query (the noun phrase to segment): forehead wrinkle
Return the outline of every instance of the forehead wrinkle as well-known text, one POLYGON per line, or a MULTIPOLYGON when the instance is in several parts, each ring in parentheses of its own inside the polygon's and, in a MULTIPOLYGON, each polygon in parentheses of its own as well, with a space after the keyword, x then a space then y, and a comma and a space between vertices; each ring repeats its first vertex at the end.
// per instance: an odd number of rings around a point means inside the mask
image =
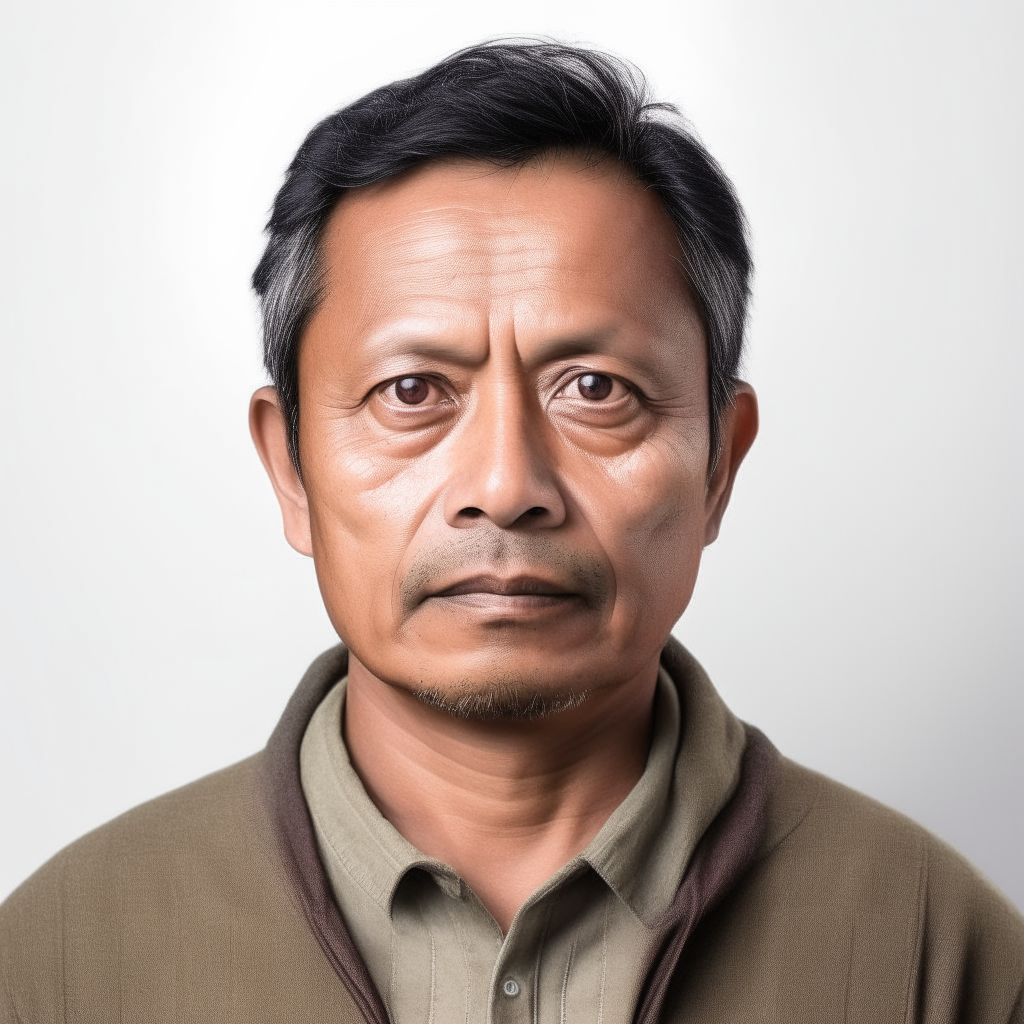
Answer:
POLYGON ((454 245, 444 253, 426 254, 414 247, 386 261, 379 276, 371 272, 368 277, 375 280, 372 289, 363 292, 360 318, 366 323, 382 317, 389 320, 410 315, 445 323, 470 320, 486 321, 499 309, 511 306, 546 307, 563 305, 567 283, 550 251, 537 246, 514 243, 511 257, 482 248, 454 245))
MULTIPOLYGON (((456 249, 479 256, 494 254, 506 258, 537 251, 550 251, 557 242, 559 217, 547 216, 533 204, 527 216, 532 223, 524 233, 522 204, 487 196, 476 203, 455 199, 431 203, 429 198, 415 202, 416 195, 403 193, 382 196, 353 196, 347 209, 339 206, 335 235, 346 236, 350 227, 358 240, 354 250, 363 258, 376 256, 381 248, 393 253, 417 249, 428 255, 450 256, 456 249)), ((351 241, 343 237, 338 239, 343 249, 351 251, 351 241)))
MULTIPOLYGON (((400 262, 407 268, 421 267, 443 279, 450 274, 479 279, 499 279, 514 276, 558 273, 566 262, 553 232, 545 232, 545 237, 537 238, 534 232, 526 233, 497 225, 482 226, 476 223, 463 230, 457 225, 434 225, 434 230, 426 232, 400 232, 400 238, 388 254, 389 263, 400 262)), ((379 259, 381 250, 376 248, 373 257, 379 259)))

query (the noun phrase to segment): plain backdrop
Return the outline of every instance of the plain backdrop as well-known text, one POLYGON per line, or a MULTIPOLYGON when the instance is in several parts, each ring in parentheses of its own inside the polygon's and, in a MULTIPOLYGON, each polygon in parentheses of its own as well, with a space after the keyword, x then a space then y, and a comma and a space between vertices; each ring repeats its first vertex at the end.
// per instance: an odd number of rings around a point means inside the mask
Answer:
POLYGON ((658 96, 677 101, 734 180, 750 217, 757 270, 746 372, 762 398, 762 434, 741 475, 720 540, 708 551, 694 601, 677 628, 736 712, 761 726, 786 754, 903 810, 963 851, 1019 905, 1024 905, 1024 712, 1021 278, 1024 91, 1022 4, 718 0, 519 0, 516 4, 259 0, 108 0, 6 3, 0 35, 2 216, 0 330, 0 897, 69 840, 139 802, 249 754, 262 746, 308 661, 334 641, 308 562, 285 546, 275 503, 246 433, 247 397, 262 382, 255 305, 247 286, 271 200, 297 144, 316 120, 376 85, 416 72, 457 47, 499 34, 545 34, 607 48, 641 65, 658 96))

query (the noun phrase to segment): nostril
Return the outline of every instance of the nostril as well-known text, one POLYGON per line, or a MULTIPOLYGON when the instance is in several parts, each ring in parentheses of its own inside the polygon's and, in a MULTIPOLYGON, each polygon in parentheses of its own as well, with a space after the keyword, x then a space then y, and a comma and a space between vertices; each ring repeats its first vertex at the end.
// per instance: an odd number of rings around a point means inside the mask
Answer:
POLYGON ((484 514, 482 510, 476 507, 466 507, 461 510, 460 514, 472 518, 476 518, 484 514))
POLYGON ((526 514, 530 516, 540 516, 545 514, 547 510, 543 507, 535 506, 528 509, 526 514))

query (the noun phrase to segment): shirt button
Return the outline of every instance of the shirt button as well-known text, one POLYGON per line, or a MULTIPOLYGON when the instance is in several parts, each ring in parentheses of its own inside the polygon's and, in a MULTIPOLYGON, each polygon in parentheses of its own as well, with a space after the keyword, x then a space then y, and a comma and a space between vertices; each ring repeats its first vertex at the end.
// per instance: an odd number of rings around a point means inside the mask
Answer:
POLYGON ((515 997, 519 994, 520 988, 519 984, 515 979, 510 977, 505 980, 503 986, 503 990, 505 995, 510 998, 515 997))

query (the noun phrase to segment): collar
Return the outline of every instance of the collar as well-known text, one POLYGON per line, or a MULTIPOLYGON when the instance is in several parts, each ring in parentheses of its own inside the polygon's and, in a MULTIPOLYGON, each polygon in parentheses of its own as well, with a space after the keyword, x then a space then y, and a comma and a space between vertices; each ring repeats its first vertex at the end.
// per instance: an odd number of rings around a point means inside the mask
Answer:
POLYGON ((673 674, 662 664, 655 713, 655 732, 648 764, 640 780, 581 855, 647 927, 654 927, 668 911, 691 858, 704 833, 736 788, 746 739, 743 726, 724 704, 698 663, 680 646, 680 658, 673 674))
POLYGON ((347 677, 335 683, 314 712, 304 735, 300 751, 300 769, 305 799, 321 836, 351 880, 387 913, 391 912, 395 892, 404 877, 415 868, 431 873, 438 885, 455 897, 461 896, 462 881, 449 865, 424 855, 398 832, 372 802, 351 762, 342 733, 342 724, 347 687, 347 677))

